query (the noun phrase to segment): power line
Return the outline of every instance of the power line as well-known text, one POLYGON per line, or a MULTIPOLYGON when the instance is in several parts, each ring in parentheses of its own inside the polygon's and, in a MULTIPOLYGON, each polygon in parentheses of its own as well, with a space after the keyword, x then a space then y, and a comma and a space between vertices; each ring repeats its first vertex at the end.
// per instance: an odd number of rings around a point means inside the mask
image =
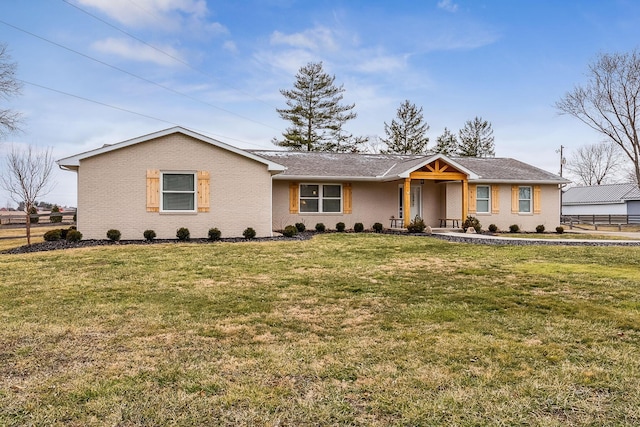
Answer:
MULTIPOLYGON (((261 99, 251 94, 226 83, 208 73, 193 66, 189 63, 180 58, 157 47, 119 27, 118 27, 88 11, 66 0, 61 0, 65 3, 93 18, 131 38, 149 47, 162 54, 183 65, 207 77, 214 78, 224 85, 242 94, 247 96, 272 108, 275 109, 278 108, 261 99)), ((156 19, 158 18, 151 13, 151 12, 132 1, 130 1, 136 6, 143 10, 156 19)))
POLYGON ((260 122, 217 106, 184 93, 178 91, 118 67, 105 62, 78 51, 70 48, 41 36, 8 23, 0 19, 0 23, 1 23, 14 29, 71 52, 90 60, 148 83, 156 86, 173 93, 216 109, 254 123, 280 132, 280 129, 274 127, 260 122))
MULTIPOLYGON (((116 106, 74 94, 35 83, 17 78, 15 79, 22 83, 74 98, 99 105, 105 107, 113 109, 135 115, 145 118, 161 122, 175 126, 183 126, 181 124, 146 114, 127 109, 122 107, 116 106)), ((228 140, 231 140, 258 147, 263 148, 261 145, 218 134, 211 133, 211 132, 190 127, 188 128, 200 133, 228 140)))

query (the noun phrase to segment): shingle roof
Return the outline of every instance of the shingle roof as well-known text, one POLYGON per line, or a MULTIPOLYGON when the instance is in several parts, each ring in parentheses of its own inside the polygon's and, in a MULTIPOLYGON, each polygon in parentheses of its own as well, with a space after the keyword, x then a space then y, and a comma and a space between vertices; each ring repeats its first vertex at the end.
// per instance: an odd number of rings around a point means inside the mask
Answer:
MULTIPOLYGON (((273 151, 251 150, 252 153, 283 165, 287 168, 283 173, 276 175, 276 179, 301 178, 342 178, 370 180, 398 179, 401 174, 417 169, 432 156, 338 153, 283 151, 273 151)), ((471 173, 473 182, 519 182, 542 183, 556 183, 560 184, 569 182, 561 177, 530 165, 510 158, 484 158, 450 157, 449 161, 466 169, 471 173)))
POLYGON ((594 186, 586 186, 572 187, 565 191, 562 199, 563 205, 601 204, 609 204, 624 203, 625 200, 631 200, 640 199, 640 190, 636 184, 625 183, 627 184, 613 184, 594 186))

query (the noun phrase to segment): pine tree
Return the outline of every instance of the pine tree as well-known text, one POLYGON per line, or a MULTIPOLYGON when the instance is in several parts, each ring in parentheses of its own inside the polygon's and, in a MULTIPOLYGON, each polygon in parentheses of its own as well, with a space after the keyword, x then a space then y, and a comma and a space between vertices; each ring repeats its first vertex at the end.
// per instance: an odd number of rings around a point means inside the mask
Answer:
POLYGON ((495 149, 493 131, 490 123, 480 117, 476 117, 473 121, 470 120, 466 122, 464 128, 459 131, 459 142, 458 155, 465 157, 495 157, 495 149))
POLYGON ((296 76, 296 81, 292 90, 281 90, 282 95, 286 98, 286 103, 289 108, 277 109, 281 117, 292 124, 283 134, 284 139, 280 140, 274 138, 273 143, 291 150, 314 151, 353 152, 358 151, 358 144, 362 144, 363 138, 355 138, 343 129, 345 123, 357 116, 353 110, 356 104, 341 105, 344 89, 342 85, 335 86, 335 77, 324 72, 322 62, 316 63, 312 62, 301 68, 296 76))
POLYGON ((438 153, 443 154, 447 156, 452 156, 457 155, 459 145, 458 140, 455 134, 453 134, 445 127, 443 134, 437 138, 436 146, 435 146, 432 153, 438 153))
POLYGON ((429 130, 429 125, 424 120, 422 107, 418 108, 407 99, 400 106, 397 111, 396 118, 392 120, 390 125, 385 122, 385 132, 388 137, 381 140, 388 146, 384 153, 403 154, 421 154, 426 153, 429 140, 425 133, 429 130))

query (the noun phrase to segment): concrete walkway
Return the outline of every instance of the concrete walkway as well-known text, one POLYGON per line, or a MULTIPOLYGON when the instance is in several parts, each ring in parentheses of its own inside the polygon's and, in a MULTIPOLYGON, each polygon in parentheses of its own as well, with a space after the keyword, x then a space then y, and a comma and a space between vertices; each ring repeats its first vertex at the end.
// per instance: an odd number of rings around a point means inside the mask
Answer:
POLYGON ((440 236, 446 240, 470 243, 485 244, 537 245, 606 246, 640 246, 640 233, 636 232, 595 231, 573 230, 564 234, 585 234, 607 236, 623 237, 626 239, 590 239, 568 238, 535 238, 531 237, 523 238, 495 235, 469 233, 465 233, 461 231, 442 229, 434 229, 433 233, 436 237, 440 236))

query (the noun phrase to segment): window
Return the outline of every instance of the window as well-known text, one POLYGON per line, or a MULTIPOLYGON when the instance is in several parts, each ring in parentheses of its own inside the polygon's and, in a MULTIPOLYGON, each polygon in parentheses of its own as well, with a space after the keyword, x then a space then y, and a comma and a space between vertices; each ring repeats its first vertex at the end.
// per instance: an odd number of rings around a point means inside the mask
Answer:
POLYGON ((338 184, 325 185, 317 184, 300 184, 300 213, 339 213, 342 209, 342 186, 338 184))
POLYGON ((478 185, 476 188, 476 213, 489 213, 491 204, 490 201, 490 186, 478 185))
POLYGON ((527 187, 521 186, 518 190, 519 213, 531 213, 532 195, 532 191, 531 187, 525 186, 527 187))
POLYGON ((162 203, 161 201, 162 211, 196 212, 196 198, 195 173, 163 173, 161 182, 162 186, 161 191, 162 203))

